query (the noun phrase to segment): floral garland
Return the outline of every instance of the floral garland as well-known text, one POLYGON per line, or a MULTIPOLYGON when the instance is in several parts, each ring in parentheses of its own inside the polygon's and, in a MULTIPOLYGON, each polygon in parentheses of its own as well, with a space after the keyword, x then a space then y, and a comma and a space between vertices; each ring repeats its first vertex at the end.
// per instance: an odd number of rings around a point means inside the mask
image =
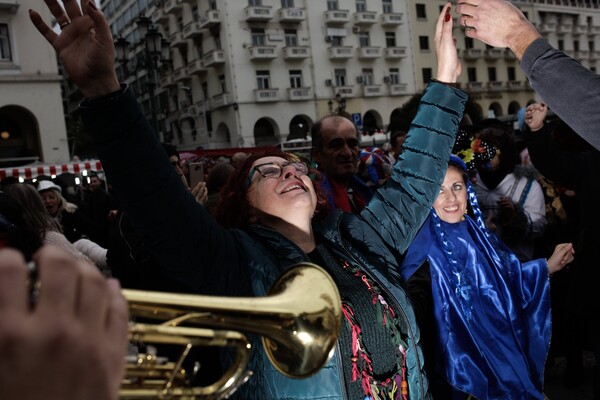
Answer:
POLYGON ((364 400, 406 400, 408 396, 408 385, 406 377, 406 345, 402 339, 397 326, 396 316, 393 310, 387 303, 381 294, 381 290, 357 267, 350 265, 346 260, 340 260, 340 264, 344 269, 360 279, 367 287, 372 297, 372 302, 377 308, 377 322, 390 331, 394 346, 398 349, 396 370, 393 375, 383 381, 379 381, 373 377, 372 361, 364 346, 360 327, 354 316, 354 312, 348 303, 342 303, 342 310, 345 318, 350 325, 352 333, 352 377, 353 383, 360 378, 362 389, 365 394, 364 400))

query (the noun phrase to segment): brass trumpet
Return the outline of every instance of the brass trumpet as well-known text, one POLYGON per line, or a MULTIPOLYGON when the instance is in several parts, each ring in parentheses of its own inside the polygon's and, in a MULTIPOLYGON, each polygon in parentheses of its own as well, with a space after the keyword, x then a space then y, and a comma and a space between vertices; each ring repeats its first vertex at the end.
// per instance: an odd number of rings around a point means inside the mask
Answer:
POLYGON ((184 348, 178 361, 162 363, 156 356, 144 354, 129 363, 120 393, 120 399, 167 398, 208 399, 227 398, 252 375, 247 369, 250 353, 250 343, 241 331, 261 335, 263 347, 269 359, 276 369, 288 377, 303 378, 314 374, 329 361, 339 334, 341 319, 341 299, 335 283, 322 268, 310 263, 302 263, 292 267, 279 277, 266 297, 247 298, 203 296, 129 290, 122 291, 129 303, 131 315, 165 321, 159 325, 132 323, 129 330, 130 340, 135 342, 179 344, 184 348), (185 358, 194 345, 232 347, 236 349, 236 361, 218 381, 206 387, 189 387, 185 385, 187 374, 181 367, 185 358))

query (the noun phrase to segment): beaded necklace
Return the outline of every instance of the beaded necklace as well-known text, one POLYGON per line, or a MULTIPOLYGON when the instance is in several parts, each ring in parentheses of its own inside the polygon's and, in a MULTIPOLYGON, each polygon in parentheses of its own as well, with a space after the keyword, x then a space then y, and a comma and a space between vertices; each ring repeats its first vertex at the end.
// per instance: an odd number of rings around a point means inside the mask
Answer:
POLYGON ((354 316, 354 312, 348 303, 343 302, 342 309, 345 318, 351 327, 352 341, 352 379, 355 383, 360 378, 362 390, 365 394, 364 400, 406 400, 408 396, 408 386, 406 378, 406 345, 402 339, 401 334, 397 326, 397 320, 394 311, 387 303, 381 293, 381 289, 357 267, 350 265, 346 260, 338 260, 342 268, 360 279, 367 287, 372 298, 372 304, 376 305, 377 313, 377 323, 388 329, 392 338, 392 342, 398 351, 395 371, 392 376, 382 381, 377 380, 373 376, 372 361, 364 346, 360 327, 354 316))

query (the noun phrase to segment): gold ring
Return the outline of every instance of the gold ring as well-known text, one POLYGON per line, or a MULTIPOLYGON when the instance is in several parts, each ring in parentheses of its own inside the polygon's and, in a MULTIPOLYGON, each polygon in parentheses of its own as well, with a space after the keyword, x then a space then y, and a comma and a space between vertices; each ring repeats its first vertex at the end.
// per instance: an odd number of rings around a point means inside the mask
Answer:
POLYGON ((59 26, 62 30, 63 29, 70 24, 72 23, 70 22, 72 21, 68 20, 64 22, 59 24, 59 26))

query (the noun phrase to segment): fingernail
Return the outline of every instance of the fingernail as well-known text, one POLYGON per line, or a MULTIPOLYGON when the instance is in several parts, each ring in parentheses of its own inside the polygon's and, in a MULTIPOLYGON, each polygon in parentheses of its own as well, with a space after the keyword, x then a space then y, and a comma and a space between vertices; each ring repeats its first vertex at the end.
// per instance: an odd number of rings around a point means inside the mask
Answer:
POLYGON ((450 8, 448 8, 446 12, 445 18, 445 22, 446 22, 450 21, 451 17, 450 12, 450 8))

